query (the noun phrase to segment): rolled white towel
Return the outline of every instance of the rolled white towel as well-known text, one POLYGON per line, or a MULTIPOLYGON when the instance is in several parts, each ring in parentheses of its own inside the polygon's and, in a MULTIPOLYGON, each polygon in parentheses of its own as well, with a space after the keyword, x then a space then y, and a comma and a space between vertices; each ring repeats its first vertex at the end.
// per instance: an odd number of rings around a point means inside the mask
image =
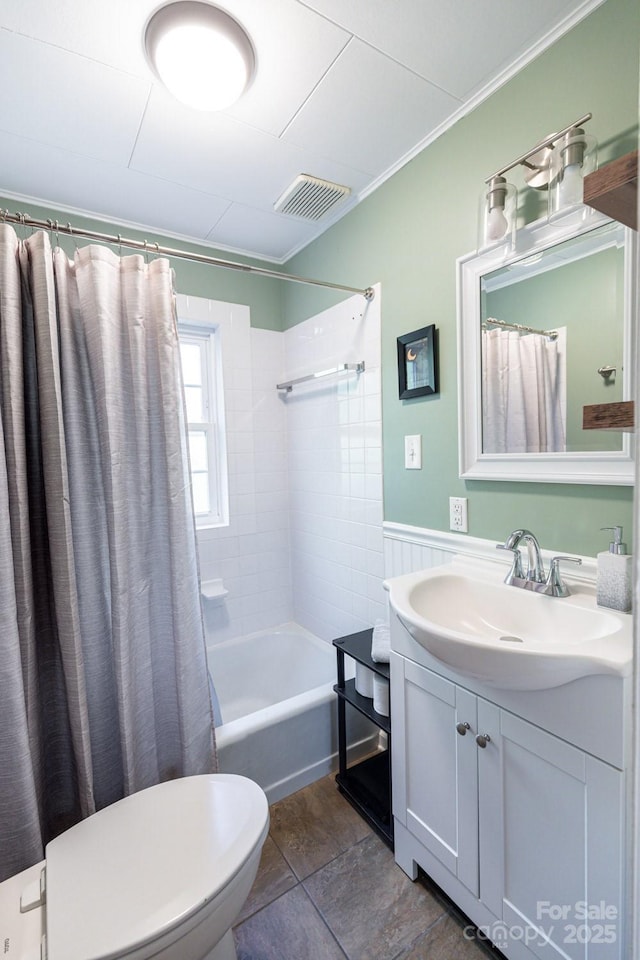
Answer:
POLYGON ((369 698, 373 698, 373 688, 374 674, 372 670, 363 664, 356 662, 355 669, 355 690, 361 695, 369 698))
POLYGON ((371 657, 373 661, 381 663, 388 663, 390 659, 390 629, 387 623, 381 620, 377 620, 373 628, 371 657))
POLYGON ((389 681, 378 675, 374 675, 373 686, 373 706, 375 711, 381 715, 385 716, 389 716, 390 711, 389 692, 389 681))

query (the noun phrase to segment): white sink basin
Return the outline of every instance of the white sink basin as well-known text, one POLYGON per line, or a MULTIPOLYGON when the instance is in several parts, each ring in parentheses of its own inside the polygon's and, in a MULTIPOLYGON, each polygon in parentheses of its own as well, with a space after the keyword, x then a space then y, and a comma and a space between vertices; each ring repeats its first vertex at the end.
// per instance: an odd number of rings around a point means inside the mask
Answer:
POLYGON ((551 598, 503 583, 508 568, 504 564, 456 558, 451 564, 391 579, 385 583, 392 608, 413 638, 436 658, 456 672, 481 680, 487 685, 508 689, 542 689, 558 686, 591 674, 629 675, 631 668, 632 646, 631 616, 596 606, 595 589, 587 585, 569 581, 573 595, 566 598, 551 598))

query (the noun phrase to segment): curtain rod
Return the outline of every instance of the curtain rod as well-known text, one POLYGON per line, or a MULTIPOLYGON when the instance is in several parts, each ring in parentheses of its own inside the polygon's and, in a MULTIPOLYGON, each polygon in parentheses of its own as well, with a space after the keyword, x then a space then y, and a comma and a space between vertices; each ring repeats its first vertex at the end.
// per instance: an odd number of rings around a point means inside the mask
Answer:
POLYGON ((489 317, 484 322, 484 324, 489 324, 496 325, 500 327, 515 330, 519 332, 531 333, 546 337, 552 340, 556 340, 558 337, 558 332, 555 330, 546 331, 533 328, 529 326, 509 322, 489 317))
POLYGON ((51 232, 135 249, 148 253, 181 259, 287 281, 323 287, 362 295, 368 302, 374 298, 375 292, 371 286, 364 289, 295 275, 205 255, 162 246, 155 242, 143 241, 123 237, 119 234, 111 235, 77 227, 72 227, 70 223, 62 224, 55 220, 41 220, 22 213, 11 214, 8 210, 0 211, 0 221, 13 223, 26 227, 43 229, 51 232))

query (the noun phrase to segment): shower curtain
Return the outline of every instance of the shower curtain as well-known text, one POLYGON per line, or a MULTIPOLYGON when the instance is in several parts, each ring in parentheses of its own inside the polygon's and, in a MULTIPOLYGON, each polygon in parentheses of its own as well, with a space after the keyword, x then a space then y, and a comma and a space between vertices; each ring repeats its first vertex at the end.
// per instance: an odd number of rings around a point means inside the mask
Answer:
POLYGON ((0 226, 0 881, 42 859, 46 842, 79 820, 126 795, 166 779, 214 770, 215 749, 205 656, 171 268, 165 259, 146 264, 140 255, 120 258, 105 248, 89 246, 77 251, 73 262, 41 231, 20 242, 10 226, 0 226))
POLYGON ((562 328, 556 341, 537 334, 522 336, 517 332, 498 329, 482 330, 482 453, 538 453, 561 452, 566 449, 566 328, 562 328))

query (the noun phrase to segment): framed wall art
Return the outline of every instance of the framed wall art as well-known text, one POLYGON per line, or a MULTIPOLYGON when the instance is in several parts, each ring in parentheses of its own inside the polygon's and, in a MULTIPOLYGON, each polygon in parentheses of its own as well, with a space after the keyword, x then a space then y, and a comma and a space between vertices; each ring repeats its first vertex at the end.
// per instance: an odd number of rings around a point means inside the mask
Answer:
POLYGON ((435 324, 427 326, 397 338, 398 371, 399 399, 405 399, 438 394, 437 335, 435 324))

